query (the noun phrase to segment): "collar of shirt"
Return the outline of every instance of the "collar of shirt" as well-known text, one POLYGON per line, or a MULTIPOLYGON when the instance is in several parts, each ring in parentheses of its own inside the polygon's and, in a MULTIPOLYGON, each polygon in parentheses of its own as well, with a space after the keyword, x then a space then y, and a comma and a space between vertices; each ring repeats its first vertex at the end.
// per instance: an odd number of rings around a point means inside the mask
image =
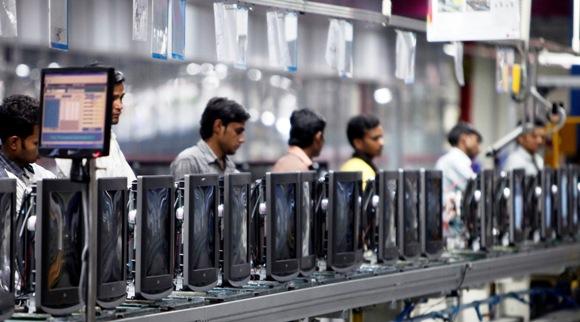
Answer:
POLYGON ((17 177, 22 180, 25 178, 29 178, 29 175, 25 172, 27 171, 32 174, 34 174, 34 170, 32 166, 31 165, 27 165, 23 167, 21 167, 17 164, 11 160, 1 151, 0 152, 0 167, 4 168, 5 169, 9 172, 13 174, 17 177))
POLYGON ((367 155, 366 154, 355 151, 352 156, 354 158, 358 158, 362 160, 370 166, 373 170, 373 171, 377 172, 377 168, 375 164, 373 163, 372 158, 371 158, 367 155))
POLYGON ((472 161, 467 154, 460 149, 456 147, 454 147, 450 150, 449 154, 453 156, 453 158, 457 158, 457 160, 471 167, 472 161))
POLYGON ((299 160, 308 167, 310 167, 313 165, 313 161, 307 156, 303 149, 297 146, 290 146, 288 150, 288 153, 298 157, 299 160))
MULTIPOLYGON (((205 160, 208 164, 215 164, 219 166, 220 164, 218 158, 213 151, 209 146, 204 140, 199 140, 198 144, 197 142, 197 147, 199 148, 202 153, 205 160)), ((231 168, 235 168, 235 164, 230 159, 228 156, 225 156, 224 161, 225 168, 223 169, 231 168)))

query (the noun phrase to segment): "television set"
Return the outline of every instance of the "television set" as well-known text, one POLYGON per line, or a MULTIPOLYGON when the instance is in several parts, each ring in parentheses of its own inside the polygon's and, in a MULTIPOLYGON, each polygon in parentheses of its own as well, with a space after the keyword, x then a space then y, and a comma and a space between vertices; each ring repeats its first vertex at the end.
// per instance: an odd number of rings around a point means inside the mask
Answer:
POLYGON ((300 227, 298 257, 300 260, 300 275, 305 276, 309 276, 316 268, 316 260, 314 236, 315 234, 315 223, 314 219, 316 207, 315 206, 316 197, 315 192, 316 192, 315 187, 317 183, 317 177, 314 171, 300 172, 300 179, 301 189, 299 190, 300 210, 300 227))
POLYGON ((85 68, 53 68, 43 69, 41 73, 40 120, 39 150, 40 154, 48 157, 69 158, 88 158, 108 155, 109 151, 114 81, 114 72, 113 68, 87 67, 85 68))
POLYGON ((395 262, 399 259, 401 247, 398 242, 398 237, 397 233, 399 225, 399 197, 401 193, 403 176, 402 170, 398 171, 380 171, 378 175, 378 185, 379 199, 378 216, 379 236, 378 251, 377 258, 382 262, 390 263, 395 262))
POLYGON ((83 211, 83 195, 87 193, 85 184, 73 182, 63 179, 44 179, 38 183, 37 206, 37 216, 35 232, 36 282, 35 302, 38 309, 50 314, 61 315, 69 314, 81 308, 80 288, 83 278, 88 272, 86 263, 83 263, 82 256, 83 249, 88 245, 85 234, 88 224, 88 220, 83 211))
POLYGON ((510 240, 510 216, 509 201, 511 193, 510 184, 508 173, 502 171, 496 174, 494 181, 494 203, 493 226, 494 245, 503 246, 509 246, 510 240))
POLYGON ((217 285, 219 274, 219 247, 220 240, 219 235, 218 214, 219 198, 218 175, 210 174, 185 175, 184 208, 184 234, 183 238, 184 250, 183 284, 189 289, 195 291, 201 291, 211 289, 217 285))
POLYGON ((399 221, 401 229, 398 230, 399 245, 401 245, 401 256, 405 259, 412 259, 418 257, 421 253, 420 228, 420 202, 419 198, 420 190, 420 171, 416 170, 406 170, 402 172, 401 189, 401 193, 399 199, 399 221))
POLYGON ((127 209, 128 199, 127 180, 124 176, 117 178, 97 178, 98 199, 97 214, 98 214, 97 233, 98 238, 97 251, 97 304, 104 308, 114 308, 123 302, 126 298, 127 267, 128 249, 127 236, 128 218, 127 209))
POLYGON ((525 169, 513 169, 510 173, 509 180, 510 194, 508 202, 509 206, 509 232, 510 244, 515 245, 521 244, 526 239, 525 232, 525 217, 530 215, 525 213, 525 169))
POLYGON ((539 200, 541 188, 540 184, 539 175, 526 175, 524 182, 525 187, 524 194, 525 199, 524 204, 524 239, 527 241, 536 242, 540 241, 541 227, 541 214, 539 200))
POLYGON ((569 178, 568 169, 562 168, 555 171, 555 185, 557 186, 556 203, 556 234, 559 238, 564 239, 569 236, 569 216, 571 200, 569 198, 570 186, 570 182, 569 178))
POLYGON ((553 170, 549 168, 544 168, 540 174, 541 188, 541 194, 540 198, 541 208, 541 236, 543 240, 548 241, 553 239, 555 234, 555 222, 554 211, 557 200, 555 200, 555 194, 558 190, 553 181, 554 174, 553 170))
POLYGON ((338 172, 330 171, 329 176, 328 207, 328 235, 327 264, 333 271, 342 272, 350 272, 358 268, 362 259, 362 252, 359 247, 360 239, 360 218, 362 183, 362 174, 359 172, 338 172))
POLYGON ((272 173, 268 172, 266 175, 266 205, 267 209, 266 230, 266 239, 267 257, 266 268, 267 278, 279 281, 288 281, 298 276, 300 268, 300 259, 298 250, 301 246, 299 242, 300 240, 300 190, 301 186, 300 177, 300 173, 272 173))
POLYGON ((224 212, 223 217, 224 223, 223 227, 224 249, 224 263, 223 274, 224 272, 223 284, 237 287, 241 287, 249 281, 250 277, 251 264, 249 247, 250 241, 250 221, 249 215, 251 175, 248 173, 234 173, 232 174, 226 174, 224 181, 224 212))
POLYGON ((369 179, 364 183, 363 188, 361 206, 361 225, 359 249, 361 250, 360 255, 365 250, 377 251, 378 239, 378 233, 377 235, 378 226, 377 211, 379 199, 378 195, 376 177, 375 178, 369 179))
POLYGON ((569 231, 570 235, 574 237, 578 234, 580 226, 579 222, 580 220, 580 213, 579 211, 580 203, 579 199, 580 195, 579 191, 580 189, 580 183, 578 178, 580 174, 579 166, 569 166, 569 179, 570 183, 569 196, 570 203, 569 220, 569 231))
POLYGON ((478 209, 480 218, 481 228, 481 232, 480 249, 490 251, 494 245, 494 237, 493 233, 494 225, 494 218, 493 214, 494 206, 494 184, 495 174, 494 170, 488 169, 484 169, 479 176, 479 187, 482 200, 478 209))
POLYGON ((15 242, 15 234, 14 219, 16 216, 16 179, 0 179, 0 272, 0 320, 8 319, 12 314, 14 310, 15 300, 15 242))
POLYGON ((479 209, 481 205, 481 194, 480 187, 481 177, 467 179, 466 187, 462 193, 460 211, 461 221, 464 226, 465 239, 468 249, 475 251, 479 251, 481 247, 481 228, 480 213, 479 209))
POLYGON ((420 171, 421 178, 420 183, 420 237, 422 254, 428 258, 433 259, 437 259, 442 254, 444 246, 442 217, 443 215, 443 175, 441 171, 433 170, 423 170, 420 171))
POLYGON ((135 272, 135 297, 144 299, 153 300, 164 298, 172 292, 173 288, 175 242, 175 221, 173 208, 174 204, 174 184, 172 176, 160 175, 156 176, 137 176, 137 206, 135 236, 136 253, 135 272))

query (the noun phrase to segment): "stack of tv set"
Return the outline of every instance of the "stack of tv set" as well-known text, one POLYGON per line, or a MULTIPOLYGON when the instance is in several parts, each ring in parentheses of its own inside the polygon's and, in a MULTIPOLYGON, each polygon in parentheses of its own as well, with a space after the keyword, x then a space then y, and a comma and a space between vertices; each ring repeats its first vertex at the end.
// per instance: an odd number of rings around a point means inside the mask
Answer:
MULTIPOLYGON (((128 299, 128 284, 133 291, 129 297, 151 300, 165 299, 174 291, 207 291, 216 287, 241 287, 248 283, 257 269, 265 269, 265 279, 282 283, 320 272, 321 268, 347 277, 356 272, 364 261, 363 252, 373 250, 381 266, 393 266, 399 260, 409 261, 421 257, 436 261, 444 248, 442 221, 442 172, 427 170, 380 171, 375 180, 363 183, 359 172, 331 172, 320 178, 313 172, 297 173, 268 173, 264 179, 253 183, 248 173, 229 174, 222 178, 215 175, 187 175, 182 182, 175 182, 171 176, 140 176, 132 189, 128 189, 126 178, 98 178, 98 245, 97 304, 106 309, 113 309, 128 299)), ((86 275, 86 230, 88 220, 82 201, 87 185, 60 179, 43 180, 26 194, 20 212, 16 213, 16 182, 3 178, 0 182, 0 312, 3 318, 10 315, 14 307, 16 293, 19 299, 34 295, 37 310, 58 315, 75 312, 81 307, 86 275), (15 288, 15 271, 20 282, 15 288)), ((521 169, 505 174, 486 170, 468 185, 461 211, 470 245, 479 244, 478 249, 491 250, 494 245, 517 244, 534 241, 572 238, 578 231, 578 169, 569 168, 556 171, 546 169, 537 177, 526 177, 521 169)))

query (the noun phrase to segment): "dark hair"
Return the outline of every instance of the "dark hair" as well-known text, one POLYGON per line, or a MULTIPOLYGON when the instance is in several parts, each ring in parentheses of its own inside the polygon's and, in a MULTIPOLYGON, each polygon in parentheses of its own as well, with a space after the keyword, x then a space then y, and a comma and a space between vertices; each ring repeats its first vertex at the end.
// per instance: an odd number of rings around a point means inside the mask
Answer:
POLYGON ((220 119, 225 127, 232 122, 238 122, 242 123, 247 121, 250 117, 249 113, 238 103, 232 100, 230 100, 224 97, 215 97, 210 99, 202 115, 200 123, 200 134, 202 139, 205 140, 209 139, 213 134, 213 125, 216 119, 220 119))
POLYGON ((290 119, 291 129, 288 144, 300 147, 301 148, 305 148, 311 145, 314 141, 314 136, 319 132, 323 132, 327 122, 319 115, 313 111, 307 108, 303 109, 294 111, 291 115, 290 119))
POLYGON ((17 136, 24 139, 33 134, 34 126, 39 124, 39 101, 29 96, 21 95, 13 95, 4 99, 0 108, 0 138, 4 143, 10 136, 17 136))
POLYGON ((347 137, 349 142, 354 149, 354 139, 363 139, 367 131, 375 128, 380 125, 380 121, 376 116, 372 115, 358 115, 350 119, 347 125, 347 137))
MULTIPOLYGON (((116 85, 124 83, 125 79, 124 73, 119 70, 115 69, 114 72, 114 84, 116 85)), ((96 67, 111 68, 113 67, 106 66, 98 62, 94 62, 85 66, 88 67, 96 67)))
POLYGON ((454 126, 451 130, 448 135, 448 141, 450 145, 455 147, 459 142, 461 135, 475 135, 478 137, 478 141, 481 142, 482 141, 482 137, 480 133, 474 128, 469 124, 464 122, 461 122, 454 126))

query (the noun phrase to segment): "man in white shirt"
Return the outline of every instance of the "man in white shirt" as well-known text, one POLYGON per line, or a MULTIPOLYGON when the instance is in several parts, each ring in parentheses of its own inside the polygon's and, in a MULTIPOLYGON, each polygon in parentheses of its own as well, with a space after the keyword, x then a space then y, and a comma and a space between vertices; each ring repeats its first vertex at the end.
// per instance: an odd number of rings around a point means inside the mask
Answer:
MULTIPOLYGON (((132 181, 137 179, 132 169, 127 162, 116 139, 116 135, 112 131, 111 134, 109 156, 97 158, 96 164, 97 168, 96 173, 97 177, 127 177, 127 187, 131 186, 132 181)), ((123 98, 125 94, 125 85, 124 87, 125 78, 122 72, 115 70, 115 83, 113 93, 113 98, 112 125, 118 124, 123 108, 123 98)), ((71 161, 67 159, 56 159, 58 177, 70 177, 71 161)))
POLYGON ((545 123, 539 119, 534 120, 534 127, 526 131, 517 138, 517 146, 508 157, 504 165, 504 170, 507 171, 520 168, 525 170, 526 175, 536 176, 544 167, 544 162, 543 158, 539 152, 545 143, 546 131, 545 123))
POLYGON ((0 137, 2 144, 0 151, 0 177, 5 177, 17 179, 17 209, 19 209, 24 195, 27 188, 33 183, 44 178, 54 178, 54 174, 34 163, 38 160, 39 122, 39 102, 35 99, 31 97, 22 95, 14 95, 4 99, 0 108, 0 137))

